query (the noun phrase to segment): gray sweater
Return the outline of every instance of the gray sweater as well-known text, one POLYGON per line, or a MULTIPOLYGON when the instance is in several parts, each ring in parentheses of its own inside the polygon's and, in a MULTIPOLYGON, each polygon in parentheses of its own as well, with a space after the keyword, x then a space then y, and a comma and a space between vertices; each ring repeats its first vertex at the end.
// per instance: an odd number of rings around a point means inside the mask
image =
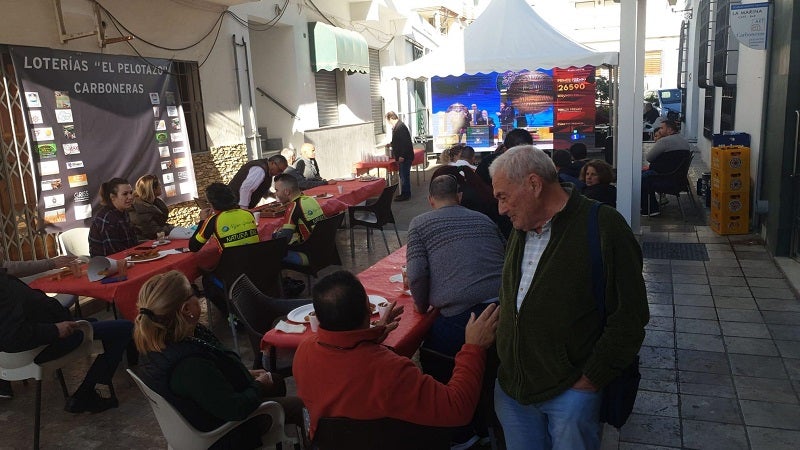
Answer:
POLYGON ((421 310, 426 310, 429 305, 439 308, 442 315, 448 317, 462 313, 475 305, 498 296, 500 288, 505 249, 505 242, 495 223, 483 214, 455 205, 440 208, 420 215, 412 219, 409 228, 407 254, 407 272, 410 287, 415 304, 421 310))
POLYGON ((646 156, 646 161, 653 163, 657 157, 664 153, 679 150, 690 150, 690 146, 688 140, 680 134, 672 134, 661 138, 657 141, 655 143, 648 152, 646 156))

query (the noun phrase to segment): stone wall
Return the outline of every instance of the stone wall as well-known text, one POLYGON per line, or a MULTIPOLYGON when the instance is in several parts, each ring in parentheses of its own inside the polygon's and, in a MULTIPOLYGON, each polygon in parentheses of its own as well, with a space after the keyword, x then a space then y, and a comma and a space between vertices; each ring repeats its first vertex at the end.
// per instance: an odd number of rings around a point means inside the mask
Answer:
MULTIPOLYGON (((248 161, 245 143, 237 145, 213 148, 208 152, 196 153, 192 155, 198 193, 202 199, 206 187, 213 182, 220 181, 225 183, 229 182, 239 168, 248 161)), ((190 201, 170 206, 169 223, 181 226, 191 226, 197 223, 199 210, 193 201, 190 201)))

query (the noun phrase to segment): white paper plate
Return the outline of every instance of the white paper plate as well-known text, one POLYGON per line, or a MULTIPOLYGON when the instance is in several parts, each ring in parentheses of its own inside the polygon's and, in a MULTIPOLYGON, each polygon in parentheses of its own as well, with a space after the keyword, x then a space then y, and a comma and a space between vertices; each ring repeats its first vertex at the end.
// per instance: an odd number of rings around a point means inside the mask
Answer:
POLYGON ((333 197, 333 194, 329 193, 327 193, 323 194, 314 196, 315 198, 324 199, 333 197))
POLYGON ((369 295, 368 298, 370 303, 374 306, 374 311, 373 309, 372 314, 377 314, 377 309, 378 305, 384 302, 385 302, 389 303, 387 299, 381 296, 375 295, 369 295))
POLYGON ((287 319, 292 322, 299 323, 308 323, 308 319, 307 317, 309 313, 314 311, 314 307, 313 304, 308 304, 296 308, 287 314, 287 319))
POLYGON ((334 178, 333 181, 352 181, 356 178, 350 177, 342 177, 338 178, 334 178))
POLYGON ((170 243, 171 243, 171 241, 167 239, 165 239, 161 241, 156 241, 151 244, 152 247, 156 247, 166 245, 170 243))

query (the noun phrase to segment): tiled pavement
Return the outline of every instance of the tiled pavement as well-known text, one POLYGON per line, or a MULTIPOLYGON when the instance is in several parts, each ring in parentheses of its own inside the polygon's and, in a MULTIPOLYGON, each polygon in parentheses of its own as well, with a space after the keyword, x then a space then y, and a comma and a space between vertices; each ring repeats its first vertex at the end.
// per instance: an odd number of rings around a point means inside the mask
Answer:
MULTIPOLYGON (((602 449, 651 449, 674 448, 718 449, 795 449, 800 439, 800 299, 756 236, 716 236, 705 224, 705 210, 696 208, 687 212, 687 223, 682 220, 676 204, 666 205, 660 218, 643 218, 641 242, 704 243, 708 251, 709 261, 646 259, 644 269, 652 317, 641 353, 643 378, 632 418, 620 431, 606 426, 602 449)), ((55 380, 45 380, 42 425, 42 448, 163 448, 165 443, 150 408, 122 370, 114 379, 121 407, 96 415, 74 415, 63 412, 60 390, 55 380)), ((1 449, 31 447, 34 384, 14 383, 15 399, 0 401, 1 449)), ((341 230, 337 240, 345 267, 358 272, 386 255, 379 235, 371 253, 366 251, 363 232, 355 236, 360 243, 354 260, 350 258, 347 232, 341 230)), ((415 189, 412 201, 393 205, 403 243, 409 219, 428 208, 422 187, 415 189)), ((73 388, 80 380, 89 360, 67 371, 68 384, 73 388)), ((220 322, 215 328, 222 339, 230 339, 230 334, 220 322)), ((246 343, 242 348, 244 361, 250 360, 250 351, 246 343)), ((391 250, 398 248, 392 232, 388 237, 391 250)))

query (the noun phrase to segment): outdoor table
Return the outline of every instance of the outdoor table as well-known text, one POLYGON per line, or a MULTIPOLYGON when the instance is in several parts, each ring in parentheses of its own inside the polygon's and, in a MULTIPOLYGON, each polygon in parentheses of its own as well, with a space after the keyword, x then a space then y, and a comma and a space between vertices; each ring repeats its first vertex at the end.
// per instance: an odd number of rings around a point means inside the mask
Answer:
MULTIPOLYGON (((141 286, 154 275, 166 272, 173 269, 181 271, 191 280, 195 279, 200 274, 199 267, 208 264, 213 266, 213 262, 206 261, 209 257, 213 258, 216 252, 195 253, 188 252, 176 254, 170 254, 158 260, 138 262, 127 268, 127 280, 113 283, 103 284, 99 281, 89 281, 86 274, 87 264, 82 264, 82 277, 76 278, 71 273, 55 281, 52 274, 41 276, 30 283, 31 287, 47 292, 53 292, 92 297, 106 301, 114 304, 125 319, 133 320, 137 314, 136 303, 141 286)), ((172 239, 170 243, 156 247, 160 251, 177 248, 188 248, 188 239, 172 239)), ((134 249, 129 249, 107 256, 111 259, 119 260, 124 258, 134 249)), ((148 241, 139 245, 145 247, 150 246, 154 241, 148 241)))
MULTIPOLYGON (((339 181, 334 185, 321 185, 304 191, 305 195, 314 196, 321 194, 332 194, 330 198, 316 198, 327 218, 346 210, 350 206, 361 204, 370 198, 377 197, 381 194, 386 185, 382 179, 365 182, 357 180, 339 181), (339 195, 338 186, 343 186, 343 193, 339 195)), ((276 217, 265 217, 261 215, 258 222, 258 229, 260 240, 267 240, 271 239, 273 232, 277 230, 283 222, 283 215, 276 217)))
MULTIPOLYGON (((398 172, 398 165, 396 161, 392 159, 385 161, 360 161, 353 164, 354 172, 358 175, 368 173, 373 169, 377 169, 379 178, 381 169, 385 169, 385 177, 388 183, 390 173, 398 172)), ((426 156, 424 148, 414 148, 414 158, 411 165, 417 167, 417 185, 419 185, 419 166, 424 164, 426 156)))
MULTIPOLYGON (((409 357, 413 356, 438 314, 437 310, 424 314, 418 313, 414 306, 413 299, 402 291, 402 283, 393 283, 388 279, 393 275, 401 273, 401 266, 406 264, 406 246, 402 247, 358 275, 368 294, 379 295, 386 298, 389 302, 396 301, 398 306, 404 306, 404 311, 399 322, 398 328, 391 332, 383 344, 393 348, 398 354, 409 357)), ((267 332, 262 339, 261 348, 266 352, 271 347, 287 349, 296 349, 303 340, 314 335, 307 324, 305 332, 296 334, 280 332, 274 329, 267 332)), ((378 319, 376 314, 372 319, 378 319)))

